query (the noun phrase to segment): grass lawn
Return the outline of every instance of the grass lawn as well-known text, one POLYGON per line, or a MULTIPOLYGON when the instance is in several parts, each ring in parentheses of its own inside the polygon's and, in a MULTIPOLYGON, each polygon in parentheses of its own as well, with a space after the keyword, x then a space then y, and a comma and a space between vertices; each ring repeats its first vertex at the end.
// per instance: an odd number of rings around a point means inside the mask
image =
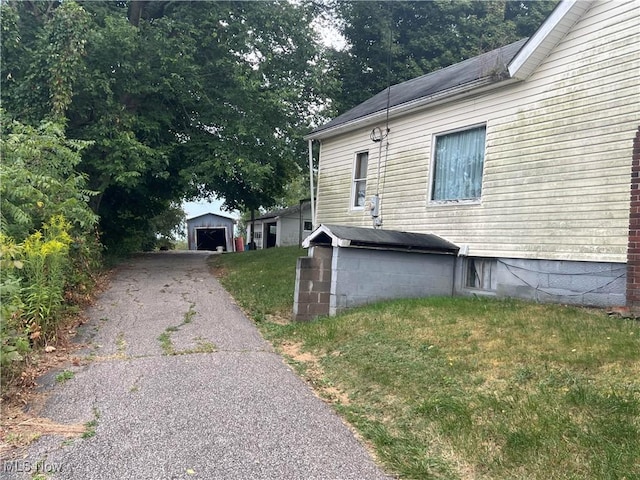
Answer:
POLYGON ((259 326, 262 332, 297 368, 372 447, 381 464, 390 473, 406 479, 640 479, 640 321, 612 318, 600 310, 481 298, 432 298, 391 301, 359 308, 339 316, 308 323, 285 323, 292 309, 296 258, 307 253, 295 247, 211 257, 224 285, 259 326))

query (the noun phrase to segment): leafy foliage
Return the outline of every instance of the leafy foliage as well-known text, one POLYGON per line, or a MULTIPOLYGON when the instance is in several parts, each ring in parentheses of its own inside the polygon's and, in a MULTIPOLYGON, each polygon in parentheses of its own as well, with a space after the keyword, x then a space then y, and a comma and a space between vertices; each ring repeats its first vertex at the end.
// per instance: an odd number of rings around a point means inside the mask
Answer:
POLYGON ((38 128, 8 121, 5 116, 0 132, 0 154, 3 160, 0 166, 0 226, 2 231, 19 242, 23 241, 28 235, 41 228, 46 221, 55 215, 64 214, 72 224, 76 234, 85 233, 92 230, 98 218, 91 210, 87 204, 93 193, 86 189, 86 177, 74 171, 81 161, 80 152, 90 144, 87 142, 66 139, 61 126, 51 122, 43 122, 38 128))
POLYGON ((22 325, 29 334, 32 341, 44 341, 51 340, 55 337, 58 317, 64 301, 64 290, 67 285, 71 264, 69 256, 69 249, 72 239, 68 232, 72 226, 60 215, 56 215, 48 222, 44 224, 43 231, 37 231, 29 236, 22 244, 22 250, 23 268, 19 271, 22 279, 22 288, 21 295, 24 306, 20 317, 22 325))
POLYGON ((99 245, 94 235, 97 217, 87 204, 93 193, 85 189, 85 177, 74 170, 80 162, 80 153, 88 142, 67 140, 59 124, 47 120, 36 128, 16 122, 3 121, 0 139, 0 153, 4 161, 0 164, 0 318, 0 348, 3 382, 11 380, 16 375, 32 346, 54 341, 69 288, 85 288, 90 283, 91 275, 100 265, 99 245))
POLYGON ((556 5, 557 1, 461 1, 335 2, 335 14, 340 18, 341 30, 349 45, 348 50, 336 53, 336 70, 342 81, 341 93, 335 98, 338 111, 345 111, 386 88, 389 82, 395 84, 427 73, 510 43, 532 34, 556 5))
POLYGON ((272 206, 291 178, 298 176, 305 159, 302 136, 319 115, 330 84, 322 75, 328 66, 310 25, 318 8, 313 3, 268 2, 61 2, 9 2, 1 5, 5 15, 3 55, 2 100, 11 115, 34 125, 42 118, 66 112, 68 137, 93 142, 82 153, 81 171, 87 175, 90 188, 99 194, 92 198, 92 208, 99 214, 104 243, 111 249, 140 249, 154 232, 152 218, 162 214, 183 198, 215 196, 224 197, 228 210, 272 206))

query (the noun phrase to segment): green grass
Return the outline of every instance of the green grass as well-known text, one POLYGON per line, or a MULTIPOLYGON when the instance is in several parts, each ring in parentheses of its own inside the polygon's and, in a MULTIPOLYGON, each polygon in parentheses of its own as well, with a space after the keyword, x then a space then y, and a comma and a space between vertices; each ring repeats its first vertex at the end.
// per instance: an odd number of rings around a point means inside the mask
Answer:
POLYGON ((344 392, 334 406, 374 448, 377 456, 387 469, 403 478, 482 479, 640 479, 640 322, 608 317, 604 311, 503 300, 471 298, 435 298, 391 301, 355 309, 337 317, 320 319, 315 322, 283 325, 269 321, 272 315, 282 318, 292 307, 296 249, 271 250, 214 257, 215 266, 226 275, 221 279, 242 307, 253 313, 264 335, 286 353, 294 346, 313 360, 294 359, 304 372, 321 370, 320 377, 311 382, 323 392, 327 384, 344 392), (253 289, 243 285, 239 295, 235 290, 240 278, 250 279, 253 289))
POLYGON ((290 319, 292 310, 296 260, 300 256, 306 256, 306 250, 295 247, 283 247, 264 250, 259 250, 243 252, 235 255, 220 255, 211 257, 212 266, 220 272, 222 284, 255 321, 261 322, 269 318, 277 317, 281 319, 290 319))

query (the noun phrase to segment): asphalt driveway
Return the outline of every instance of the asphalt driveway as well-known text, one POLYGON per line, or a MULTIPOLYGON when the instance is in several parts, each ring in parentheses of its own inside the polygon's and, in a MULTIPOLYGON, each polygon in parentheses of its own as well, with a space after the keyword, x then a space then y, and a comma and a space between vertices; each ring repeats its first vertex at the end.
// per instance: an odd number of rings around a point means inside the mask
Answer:
POLYGON ((88 438, 69 439, 49 434, 32 444, 26 457, 3 465, 2 478, 31 478, 39 471, 48 479, 323 479, 387 479, 341 419, 303 383, 272 349, 207 269, 205 253, 164 252, 142 255, 120 267, 109 288, 88 313, 90 320, 80 331, 79 340, 87 345, 80 365, 65 367, 75 375, 61 384, 51 375, 46 381, 50 393, 41 415, 57 423, 90 425, 88 438))

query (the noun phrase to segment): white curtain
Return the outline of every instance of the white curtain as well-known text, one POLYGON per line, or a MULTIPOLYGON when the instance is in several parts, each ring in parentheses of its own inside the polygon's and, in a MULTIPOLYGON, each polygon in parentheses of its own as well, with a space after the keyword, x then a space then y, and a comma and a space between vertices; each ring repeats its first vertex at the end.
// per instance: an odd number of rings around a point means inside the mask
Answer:
POLYGON ((485 147, 486 126, 436 137, 436 153, 432 200, 468 200, 480 198, 485 147))

